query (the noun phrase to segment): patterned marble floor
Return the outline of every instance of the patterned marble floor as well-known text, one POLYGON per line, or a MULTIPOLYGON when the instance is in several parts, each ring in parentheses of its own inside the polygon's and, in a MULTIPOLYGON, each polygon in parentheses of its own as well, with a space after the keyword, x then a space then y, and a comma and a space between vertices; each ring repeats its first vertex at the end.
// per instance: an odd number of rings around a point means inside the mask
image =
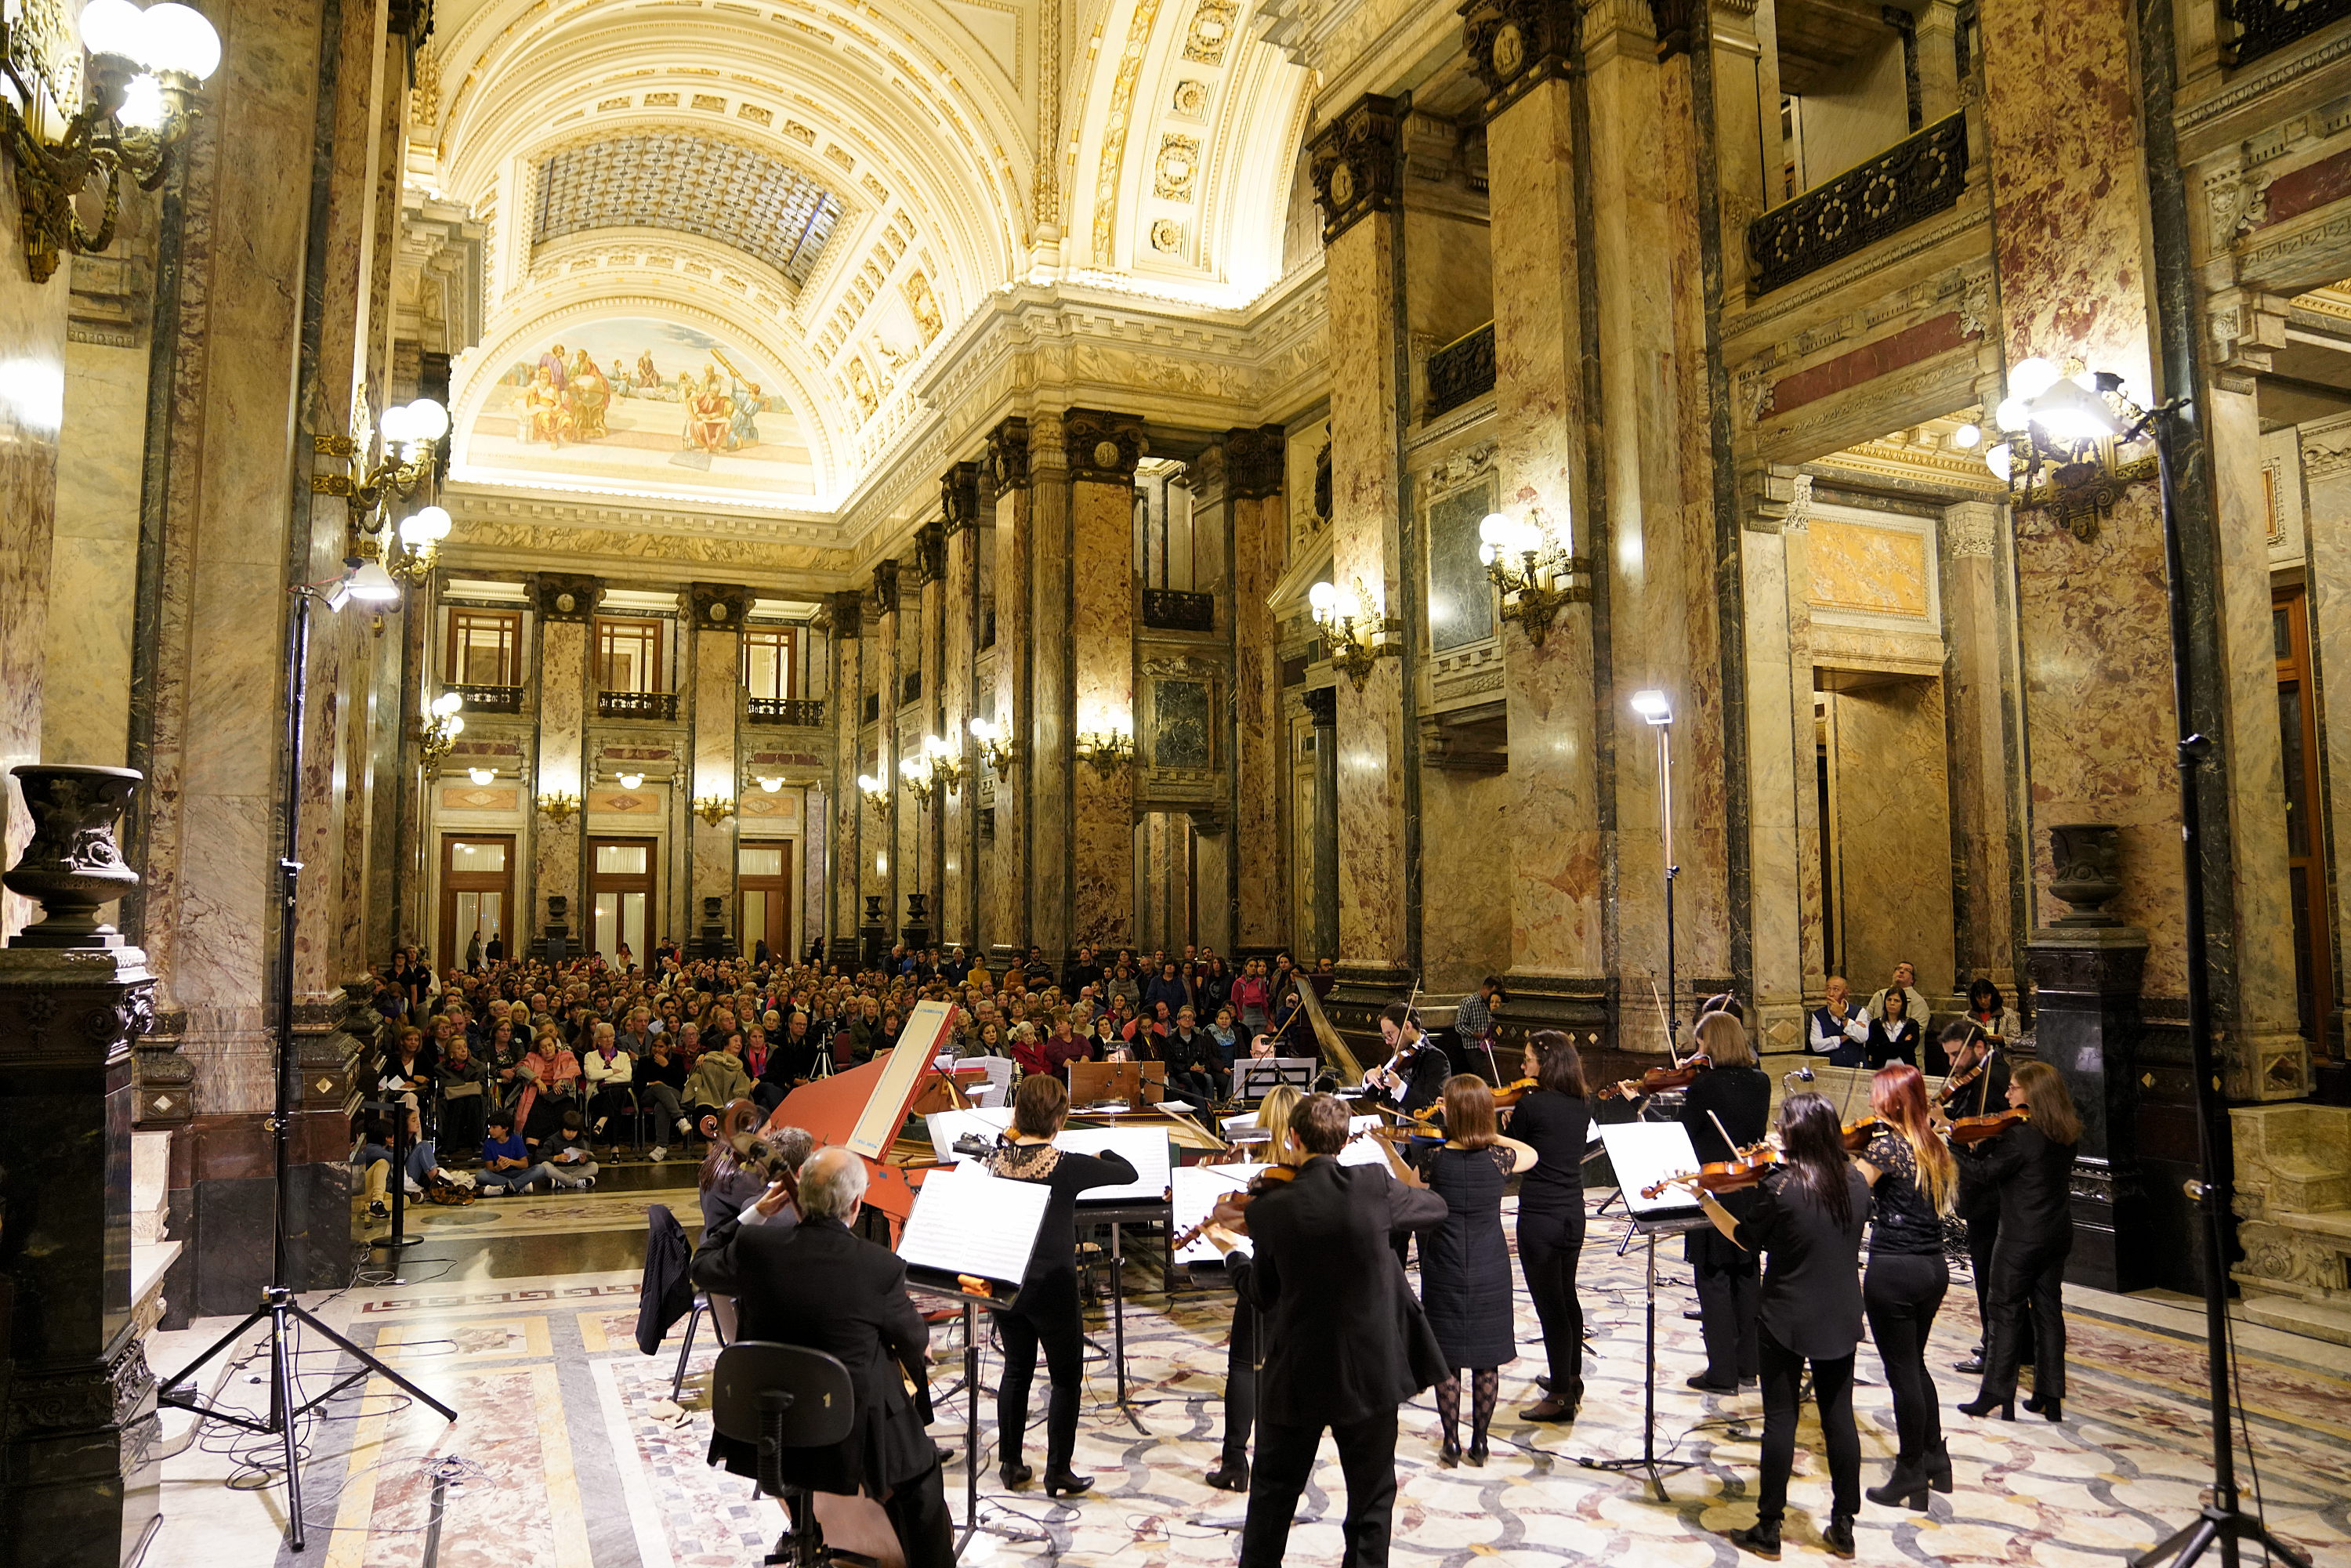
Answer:
MULTIPOLYGON (((223 1484, 256 1479, 210 1434, 169 1464, 165 1527, 149 1561, 177 1568, 307 1563, 338 1568, 720 1568, 759 1562, 780 1525, 780 1510, 702 1462, 708 1425, 691 1379, 683 1410, 668 1403, 678 1338, 655 1359, 635 1350, 633 1273, 502 1281, 475 1269, 459 1279, 342 1292, 324 1313, 460 1409, 454 1427, 371 1384, 308 1433, 305 1470, 312 1548, 298 1558, 278 1547, 283 1492, 223 1484)), ((1437 1568, 1491 1563, 1734 1564, 1744 1560, 1716 1533, 1752 1519, 1757 1398, 1708 1399, 1680 1387, 1698 1352, 1678 1248, 1660 1248, 1658 1447, 1697 1467, 1669 1479, 1670 1501, 1656 1502, 1639 1479, 1583 1468, 1577 1458, 1638 1454, 1644 1369, 1640 1252, 1616 1258, 1614 1228, 1596 1222, 1583 1269, 1593 1357, 1583 1415, 1571 1430, 1517 1421, 1540 1366, 1531 1310, 1520 1300, 1521 1359, 1506 1368, 1492 1460, 1483 1469, 1438 1468, 1427 1400, 1405 1410, 1395 1560, 1437 1568)), ((1924 1515, 1865 1505, 1859 1527, 1862 1563, 2114 1564, 2194 1512, 2204 1471, 2200 1317, 2182 1303, 2068 1292, 2074 1384, 2065 1423, 1973 1421, 1948 1408, 1973 1390, 1948 1367, 1973 1343, 1973 1301, 1956 1290, 1933 1344, 1959 1487, 1924 1515)), ((1144 1567, 1232 1561, 1241 1500, 1201 1482, 1215 1456, 1229 1295, 1206 1289, 1130 1300, 1126 1329, 1132 1409, 1120 1411, 1108 1363, 1091 1357, 1078 1462, 1099 1484, 1081 1504, 998 1491, 989 1400, 984 1400, 983 1525, 965 1560, 1144 1567)), ((2325 1564, 2351 1564, 2351 1351, 2262 1329, 2241 1327, 2242 1389, 2271 1524, 2325 1564)), ((1340 1480, 1327 1448, 1289 1561, 1336 1563, 1340 1480)), ((1801 1448, 1789 1521, 1789 1560, 1817 1559, 1828 1491, 1818 1455, 1801 1448)), ((1858 1400, 1868 1480, 1880 1479, 1893 1448, 1890 1406, 1872 1353, 1864 1350, 1858 1400)), ((942 1401, 936 1437, 961 1448, 961 1396, 942 1401)), ((960 1343, 948 1329, 935 1386, 960 1375, 960 1343)), ((154 1350, 160 1365, 202 1332, 202 1324, 154 1350)), ((307 1354, 304 1376, 323 1383, 330 1357, 307 1354)), ((948 1469, 950 1502, 961 1512, 961 1459, 948 1469)), ((692 1365, 705 1373, 715 1352, 697 1346, 692 1365)))

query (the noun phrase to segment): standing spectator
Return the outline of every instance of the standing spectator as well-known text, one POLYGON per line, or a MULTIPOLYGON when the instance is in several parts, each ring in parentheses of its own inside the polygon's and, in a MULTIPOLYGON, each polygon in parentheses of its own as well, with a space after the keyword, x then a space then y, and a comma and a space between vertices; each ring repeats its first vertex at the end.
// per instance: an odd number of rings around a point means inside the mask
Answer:
POLYGON ((1454 1032, 1457 1038, 1456 1061, 1459 1071, 1475 1072, 1481 1062, 1491 1066, 1494 1032, 1493 1009, 1499 1001, 1500 979, 1489 974, 1483 977, 1477 991, 1463 998, 1456 1011, 1454 1032))

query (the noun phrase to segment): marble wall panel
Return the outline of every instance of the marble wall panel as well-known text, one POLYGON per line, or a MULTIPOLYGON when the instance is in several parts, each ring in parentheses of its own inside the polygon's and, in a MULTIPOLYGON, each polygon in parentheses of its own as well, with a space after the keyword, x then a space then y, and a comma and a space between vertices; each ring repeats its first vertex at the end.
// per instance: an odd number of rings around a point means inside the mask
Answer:
POLYGON ((896 712, 904 617, 901 611, 885 606, 871 623, 863 640, 868 690, 879 695, 880 723, 863 735, 872 771, 889 788, 885 798, 868 808, 862 894, 880 898, 884 925, 894 933, 903 921, 904 906, 899 895, 902 866, 909 858, 900 840, 901 806, 912 806, 898 785, 896 712))
POLYGON ((2012 913, 2019 868, 2016 824, 2009 806, 2021 762, 2009 755, 2006 722, 2012 695, 2001 682, 2003 647, 2010 634, 1998 590, 2004 563, 2000 542, 2010 531, 2005 508, 1979 501, 1953 507, 1946 513, 1943 547, 1943 619, 1950 651, 1950 751, 1954 785, 1953 845, 1969 898, 1959 920, 1958 942, 1962 980, 1988 974, 2007 996, 2016 993, 2014 953, 2019 938, 2012 913))
POLYGON ((1922 617, 1929 613, 1927 539, 1920 532, 1817 517, 1811 525, 1809 595, 1814 607, 1879 614, 1922 617))
POLYGON ((1856 990, 1874 991, 1905 959, 1916 965, 1920 988, 1933 998, 1949 994, 1953 974, 1950 845, 1944 703, 1940 681, 1923 679, 1891 683, 1832 697, 1840 883, 1837 892, 1844 936, 1844 967, 1856 990))
POLYGON ((834 773, 837 793, 834 802, 834 846, 831 859, 832 936, 835 939, 853 939, 862 921, 862 800, 854 782, 863 767, 859 742, 860 682, 859 667, 863 654, 863 636, 847 637, 836 632, 832 639, 831 685, 828 708, 834 728, 834 773))
MULTIPOLYGON (((1395 601, 1399 493, 1395 462, 1394 244, 1390 219, 1376 215, 1357 222, 1325 249, 1330 317, 1333 581, 1370 605, 1384 608, 1395 601)), ((1404 747, 1410 733, 1398 660, 1381 659, 1359 691, 1352 680, 1340 682, 1337 722, 1341 956, 1350 962, 1387 967, 1407 963, 1404 811, 1404 747)))
POLYGON ((1502 972, 1514 947, 1513 913, 1518 878, 1505 873, 1546 834, 1497 835, 1497 823, 1509 820, 1520 789, 1510 776, 1429 770, 1423 771, 1421 790, 1425 929, 1423 956, 1426 992, 1439 998, 1473 990, 1483 975, 1502 972))
MULTIPOLYGON (((1077 732, 1122 729, 1136 737, 1138 747, 1149 744, 1137 709, 1134 644, 1137 596, 1130 567, 1134 501, 1129 485, 1081 482, 1070 486, 1073 558, 1090 562, 1088 583, 1073 602, 1069 643, 1073 668, 1077 732)), ((1102 771, 1084 764, 1075 768, 1075 810, 1071 858, 1072 919, 1070 946, 1127 946, 1136 940, 1137 881, 1133 768, 1102 771)), ((1164 834, 1160 874, 1168 874, 1164 834)))
MULTIPOLYGON (((2331 875, 2338 888, 2351 887, 2351 680, 2340 673, 2351 669, 2351 421, 2318 432, 2304 427, 2302 468, 2309 572, 2309 637, 2321 674, 2318 696, 2320 726, 2325 744, 2326 812, 2334 829, 2327 838, 2331 875)), ((2335 998, 2329 999, 2350 1026, 2342 1000, 2351 990, 2338 935, 2335 998)))
MULTIPOLYGON (((1057 960, 1074 947, 1074 819, 1077 793, 1083 786, 1071 750, 1080 724, 1071 647, 1074 594, 1073 497, 1067 465, 1062 425, 1058 416, 1038 415, 1030 426, 1030 536, 1025 551, 1029 584, 1029 737, 1026 752, 1029 847, 1027 910, 1028 941, 1057 960)), ((1113 561, 1125 561, 1133 552, 1123 531, 1113 561)), ((1102 592, 1089 579, 1089 597, 1102 592)), ((998 557, 999 581, 1005 566, 998 557)))
MULTIPOLYGON (((534 782, 538 795, 563 793, 584 798, 583 744, 590 651, 589 628, 585 622, 537 622, 539 647, 538 666, 538 750, 534 782)), ((532 907, 517 930, 535 935, 545 927, 549 897, 561 895, 569 901, 567 922, 574 943, 583 938, 587 914, 581 896, 582 817, 576 813, 562 824, 535 813, 532 829, 532 907)))
POLYGON ((976 941, 977 874, 971 846, 977 806, 978 759, 968 726, 972 712, 973 612, 977 570, 976 528, 967 527, 950 530, 946 539, 946 577, 935 588, 941 601, 937 640, 940 678, 937 697, 942 738, 955 747, 965 776, 959 789, 946 798, 940 814, 940 908, 935 913, 942 941, 967 944, 976 941))
MULTIPOLYGON (((737 744, 742 647, 739 627, 722 631, 698 628, 691 632, 692 728, 694 748, 689 802, 714 795, 734 803, 738 788, 737 744)), ((736 906, 736 846, 740 817, 724 817, 714 826, 696 817, 691 820, 691 878, 685 924, 698 938, 703 922, 702 898, 714 895, 722 898, 721 919, 732 933, 740 915, 736 906)))
POLYGON ((799 950, 804 954, 811 941, 822 936, 826 920, 827 858, 830 853, 831 822, 828 805, 821 789, 809 789, 799 792, 802 831, 799 869, 802 884, 801 912, 799 917, 799 950))
MULTIPOLYGON (((1029 930, 1027 863, 1029 842, 1029 789, 1035 772, 1033 716, 1026 691, 1032 646, 1028 565, 1034 527, 1033 490, 1024 486, 995 498, 992 583, 998 630, 994 667, 993 717, 1010 736, 1016 754, 1008 774, 999 776, 995 792, 992 837, 982 848, 988 860, 981 936, 993 946, 1025 948, 1029 930)), ((1041 455, 1032 444, 1031 460, 1041 455)))
POLYGON ((137 562, 142 453, 139 443, 120 434, 143 429, 148 363, 147 350, 73 341, 66 346, 65 429, 88 434, 66 443, 59 452, 44 690, 41 755, 48 761, 121 767, 127 758, 132 622, 137 562))
POLYGON ((1284 569, 1288 526, 1285 496, 1236 497, 1230 502, 1234 547, 1235 683, 1237 808, 1232 837, 1241 862, 1234 945, 1243 948, 1280 946, 1288 936, 1290 859, 1281 852, 1280 800, 1287 770, 1286 738, 1280 716, 1280 675, 1274 619, 1266 599, 1284 569))
POLYGON ((1749 835, 1755 870, 1750 915, 1754 932, 1754 1024, 1772 1043, 1797 1043, 1809 973, 1802 915, 1799 803, 1815 795, 1815 740, 1809 664, 1799 677, 1792 653, 1786 537, 1750 533, 1742 557, 1746 585, 1750 797, 1755 805, 1749 835))

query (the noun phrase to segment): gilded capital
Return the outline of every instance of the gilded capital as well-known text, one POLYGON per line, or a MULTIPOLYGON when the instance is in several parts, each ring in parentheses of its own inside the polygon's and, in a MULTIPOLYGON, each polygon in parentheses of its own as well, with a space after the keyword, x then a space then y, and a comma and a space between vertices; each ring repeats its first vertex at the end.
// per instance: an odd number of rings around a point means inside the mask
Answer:
POLYGON ((586 622, 593 615, 604 586, 594 577, 545 573, 538 573, 529 579, 536 612, 542 622, 586 622))
POLYGON ((925 586, 944 580, 946 576, 946 526, 940 522, 923 525, 916 532, 914 563, 919 583, 925 586))
POLYGON ((951 535, 973 527, 977 519, 982 467, 979 462, 967 461, 956 464, 941 476, 941 497, 944 534, 951 535))
POLYGON ((1490 119, 1541 82, 1569 74, 1575 67, 1578 9, 1572 0, 1473 0, 1464 11, 1464 42, 1469 63, 1487 90, 1484 111, 1490 119))
POLYGON ((1064 444, 1071 481, 1132 485, 1139 460, 1147 449, 1140 417, 1098 410, 1074 408, 1067 411, 1062 419, 1064 444))
POLYGON ((1228 494, 1235 499, 1257 499, 1281 494, 1285 486, 1285 459, 1287 434, 1282 425, 1270 424, 1258 427, 1239 427, 1228 431, 1225 443, 1228 494))
POLYGON ((883 614, 895 613, 899 607, 899 563, 893 559, 885 559, 875 563, 872 593, 877 612, 883 614))
POLYGON ((1016 416, 1008 418, 989 433, 985 452, 978 465, 978 483, 993 497, 1030 486, 1029 442, 1029 422, 1024 417, 1016 416))
POLYGON ((695 626, 706 631, 739 631, 749 611, 752 595, 747 588, 737 585, 695 583, 689 585, 688 597, 695 626))
POLYGON ((1323 240, 1329 244, 1363 218, 1376 213, 1395 213, 1400 207, 1400 152, 1404 109, 1398 99, 1376 94, 1364 96, 1328 122, 1310 142, 1311 172, 1323 221, 1323 240))
POLYGON ((863 595, 855 590, 832 593, 830 597, 831 632, 837 638, 854 640, 862 634, 863 595))

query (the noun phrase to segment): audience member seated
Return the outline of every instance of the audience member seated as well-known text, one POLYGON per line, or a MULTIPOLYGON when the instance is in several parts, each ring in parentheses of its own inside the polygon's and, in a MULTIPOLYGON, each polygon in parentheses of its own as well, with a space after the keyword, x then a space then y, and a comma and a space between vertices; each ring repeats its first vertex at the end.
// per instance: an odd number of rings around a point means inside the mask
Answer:
POLYGON ((559 1190, 586 1190, 593 1187, 600 1167, 594 1158, 581 1113, 576 1109, 563 1110, 559 1125, 535 1145, 527 1137, 530 1151, 556 1173, 554 1186, 559 1190))
POLYGON ((633 1081, 637 1059, 621 1048, 619 1037, 611 1023, 596 1024, 591 1047, 580 1066, 586 1089, 588 1123, 592 1141, 616 1153, 619 1139, 615 1118, 625 1118, 633 1108, 633 1081))
POLYGON ((557 1174, 550 1166, 529 1159, 526 1143, 515 1126, 512 1113, 501 1111, 488 1115, 481 1167, 475 1175, 477 1190, 486 1195, 527 1192, 536 1184, 544 1183, 551 1190, 557 1184, 557 1174))

